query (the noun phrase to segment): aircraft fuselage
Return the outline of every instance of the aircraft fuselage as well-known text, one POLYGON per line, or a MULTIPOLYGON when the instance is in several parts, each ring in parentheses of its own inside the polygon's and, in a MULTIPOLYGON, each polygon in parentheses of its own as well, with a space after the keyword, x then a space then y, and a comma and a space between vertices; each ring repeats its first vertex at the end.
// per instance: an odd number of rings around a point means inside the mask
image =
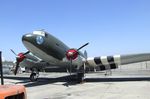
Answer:
POLYGON ((51 64, 59 65, 60 64, 60 60, 61 62, 65 56, 65 54, 69 48, 69 47, 65 45, 65 44, 55 37, 43 31, 33 31, 35 32, 23 35, 22 40, 23 43, 29 51, 38 57, 39 57, 44 60, 50 63, 51 64))

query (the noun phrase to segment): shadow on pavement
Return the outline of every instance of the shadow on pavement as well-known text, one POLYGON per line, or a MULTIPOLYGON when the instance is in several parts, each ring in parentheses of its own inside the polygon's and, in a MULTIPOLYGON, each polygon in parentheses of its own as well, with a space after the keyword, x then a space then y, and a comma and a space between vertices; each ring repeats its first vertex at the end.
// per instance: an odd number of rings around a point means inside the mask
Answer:
POLYGON ((88 82, 120 82, 133 81, 150 81, 150 77, 129 77, 117 78, 119 77, 115 78, 110 78, 106 77, 108 78, 86 78, 85 81, 88 82))
POLYGON ((64 76, 56 78, 42 77, 38 78, 38 80, 34 82, 31 82, 29 78, 30 77, 23 77, 9 76, 4 76, 4 79, 8 79, 19 80, 14 84, 22 84, 27 87, 31 87, 43 85, 56 83, 57 82, 64 82, 71 83, 69 82, 74 83, 75 81, 74 77, 75 79, 76 76, 75 75, 71 75, 71 77, 69 74, 68 76, 64 76))
MULTIPOLYGON (((53 84, 57 82, 64 82, 64 84, 61 84, 67 87, 71 85, 75 85, 80 83, 77 83, 76 79, 76 75, 67 75, 69 76, 64 76, 56 78, 51 78, 47 77, 46 79, 46 77, 44 78, 40 77, 42 78, 38 78, 38 80, 34 82, 31 82, 29 79, 29 77, 22 77, 4 76, 4 79, 8 79, 19 80, 16 84, 22 84, 26 86, 27 87, 31 87, 43 85, 49 84, 53 84)), ((92 83, 97 82, 119 82, 134 81, 150 81, 150 77, 128 77, 124 78, 126 77, 122 78, 112 78, 106 77, 108 78, 85 78, 85 82, 94 82, 92 83)))

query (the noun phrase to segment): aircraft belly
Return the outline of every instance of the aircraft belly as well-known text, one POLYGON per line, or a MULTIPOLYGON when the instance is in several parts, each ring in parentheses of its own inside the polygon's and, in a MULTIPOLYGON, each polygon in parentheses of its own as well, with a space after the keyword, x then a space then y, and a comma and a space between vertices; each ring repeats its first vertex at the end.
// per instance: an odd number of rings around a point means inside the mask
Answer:
POLYGON ((47 63, 54 65, 52 64, 57 65, 58 64, 59 66, 60 62, 58 59, 57 59, 49 55, 35 46, 32 44, 28 42, 24 41, 23 42, 24 44, 29 51, 31 51, 31 53, 32 53, 43 60, 47 62, 49 62, 47 63))

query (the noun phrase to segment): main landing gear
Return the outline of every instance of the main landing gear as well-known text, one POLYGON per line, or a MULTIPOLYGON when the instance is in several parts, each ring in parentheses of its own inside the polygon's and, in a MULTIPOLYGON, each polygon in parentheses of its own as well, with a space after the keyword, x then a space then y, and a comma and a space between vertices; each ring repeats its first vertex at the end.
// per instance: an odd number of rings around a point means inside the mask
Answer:
POLYGON ((76 74, 75 75, 73 74, 72 76, 71 71, 72 70, 69 71, 70 75, 70 76, 67 77, 70 79, 66 79, 70 81, 68 82, 74 82, 75 81, 77 83, 83 83, 84 81, 85 74, 84 67, 82 66, 76 69, 76 74))
POLYGON ((30 76, 30 79, 32 82, 37 81, 37 80, 39 76, 39 71, 36 69, 31 69, 32 72, 30 76))
POLYGON ((77 83, 83 83, 84 82, 85 72, 84 66, 82 66, 78 69, 77 74, 77 83))
POLYGON ((82 72, 78 72, 77 75, 77 83, 83 83, 84 81, 84 73, 82 72))

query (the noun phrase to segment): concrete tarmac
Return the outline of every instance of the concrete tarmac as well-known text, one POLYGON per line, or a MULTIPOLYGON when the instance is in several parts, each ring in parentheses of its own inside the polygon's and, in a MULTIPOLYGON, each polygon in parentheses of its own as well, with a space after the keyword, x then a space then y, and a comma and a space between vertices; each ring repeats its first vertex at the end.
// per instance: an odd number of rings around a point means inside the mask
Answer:
POLYGON ((150 99, 150 72, 149 68, 146 67, 142 65, 143 66, 141 69, 141 62, 140 65, 136 64, 128 65, 123 66, 116 70, 112 70, 112 75, 104 76, 105 72, 101 72, 93 73, 86 74, 85 83, 79 84, 73 81, 69 81, 68 73, 39 73, 41 74, 39 79, 35 82, 30 82, 29 77, 30 74, 20 74, 16 76, 12 75, 5 75, 4 82, 5 80, 5 84, 22 84, 26 86, 27 94, 27 99, 150 99))

